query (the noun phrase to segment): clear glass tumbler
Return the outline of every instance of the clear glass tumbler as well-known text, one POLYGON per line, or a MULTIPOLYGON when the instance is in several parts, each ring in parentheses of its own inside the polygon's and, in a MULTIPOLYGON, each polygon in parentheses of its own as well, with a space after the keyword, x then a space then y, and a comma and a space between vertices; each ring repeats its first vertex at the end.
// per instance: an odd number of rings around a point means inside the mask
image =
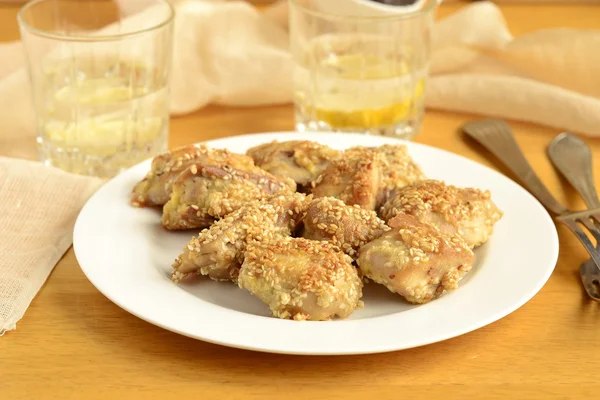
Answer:
POLYGON ((364 6, 368 0, 348 0, 348 5, 336 0, 339 7, 332 7, 333 3, 317 0, 290 0, 290 24, 291 46, 295 64, 294 73, 294 94, 296 125, 297 130, 356 132, 410 139, 419 132, 424 110, 424 90, 430 55, 430 40, 437 0, 423 0, 413 11, 382 13, 380 8, 364 6), (358 7, 362 1, 363 7, 358 7))
POLYGON ((138 162, 166 150, 168 145, 169 95, 174 10, 167 0, 115 0, 109 1, 87 0, 32 0, 21 9, 18 18, 27 59, 37 123, 37 142, 41 159, 46 164, 80 174, 109 177, 138 162))

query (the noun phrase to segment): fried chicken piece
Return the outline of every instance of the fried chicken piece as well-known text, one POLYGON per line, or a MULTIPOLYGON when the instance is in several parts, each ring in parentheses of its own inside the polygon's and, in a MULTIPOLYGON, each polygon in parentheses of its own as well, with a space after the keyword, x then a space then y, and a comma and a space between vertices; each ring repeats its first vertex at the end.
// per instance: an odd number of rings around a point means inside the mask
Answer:
POLYGON ((155 157, 152 162, 151 169, 142 181, 136 184, 132 192, 131 201, 132 205, 139 207, 164 205, 169 201, 173 183, 182 172, 193 164, 198 164, 218 166, 227 165, 234 168, 246 171, 253 171, 257 169, 252 159, 248 156, 229 152, 223 149, 211 149, 204 145, 189 145, 155 157))
POLYGON ((227 280, 236 280, 239 269, 244 260, 244 251, 249 243, 260 242, 291 235, 302 218, 312 198, 299 193, 277 195, 267 200, 261 201, 253 201, 216 222, 209 228, 205 229, 196 237, 191 240, 173 264, 172 280, 178 281, 191 274, 207 275, 212 279, 220 281, 227 280))
POLYGON ((414 183, 401 189, 382 206, 380 213, 382 218, 387 221, 400 213, 410 214, 422 222, 433 225, 444 233, 453 234, 458 233, 473 248, 486 242, 493 232, 493 225, 502 218, 503 212, 492 202, 490 192, 469 188, 459 188, 447 185, 441 181, 427 180, 414 183))
POLYGON ((337 316, 344 318, 351 314, 353 310, 360 306, 360 299, 362 295, 362 282, 350 257, 336 250, 329 243, 298 238, 287 237, 249 246, 239 275, 238 284, 240 288, 244 288, 268 305, 275 317, 286 319, 303 320, 329 320, 337 316))
POLYGON ((281 177, 288 177, 292 179, 300 186, 306 186, 315 179, 326 169, 330 162, 341 157, 341 152, 324 145, 310 141, 289 141, 281 142, 273 141, 273 142, 260 145, 249 149, 246 154, 254 159, 256 165, 276 176, 281 177))
POLYGON ((344 154, 351 157, 361 157, 361 155, 374 151, 382 156, 383 161, 382 166, 382 179, 378 196, 378 205, 382 204, 388 198, 395 193, 396 190, 414 182, 425 179, 425 176, 418 165, 417 165, 409 154, 406 145, 391 145, 388 144, 377 147, 354 147, 347 150, 344 154))
POLYGON ((373 211, 361 209, 358 205, 351 206, 347 205, 341 200, 330 197, 321 197, 313 200, 308 208, 306 215, 303 221, 304 225, 302 236, 308 239, 326 241, 330 242, 336 249, 343 251, 353 258, 357 257, 359 248, 369 242, 377 238, 390 229, 373 211))
POLYGON ((342 158, 335 161, 312 183, 313 188, 312 193, 317 197, 333 197, 341 199, 346 205, 357 205, 367 210, 375 210, 383 178, 382 169, 384 162, 382 155, 375 150, 364 148, 365 151, 345 153, 342 158))
POLYGON ((293 182, 283 182, 259 168, 257 172, 246 172, 226 166, 207 166, 199 164, 192 164, 189 168, 182 172, 174 183, 170 199, 163 209, 162 224, 166 229, 175 230, 207 227, 216 219, 223 217, 241 207, 249 201, 265 199, 282 190, 292 191, 293 182))
POLYGON ((457 289, 461 277, 470 270, 475 258, 472 251, 460 236, 442 233, 434 227, 420 222, 414 217, 404 214, 399 214, 388 222, 392 230, 362 247, 357 263, 364 275, 376 282, 384 285, 391 291, 399 294, 412 303, 426 303, 438 297, 446 291, 457 289))

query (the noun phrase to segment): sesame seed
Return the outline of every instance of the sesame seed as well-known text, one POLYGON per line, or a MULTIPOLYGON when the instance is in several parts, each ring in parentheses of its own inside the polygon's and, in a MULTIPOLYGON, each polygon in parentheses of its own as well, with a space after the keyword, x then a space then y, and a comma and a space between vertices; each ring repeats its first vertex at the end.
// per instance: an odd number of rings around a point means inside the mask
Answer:
POLYGON ((349 315, 357 306, 362 292, 362 283, 355 268, 351 264, 351 259, 325 242, 313 241, 302 238, 281 237, 272 240, 250 245, 248 253, 253 253, 253 257, 246 256, 239 275, 239 286, 248 290, 269 305, 275 317, 292 318, 297 314, 302 318, 321 320, 331 319, 335 315, 342 317, 349 315), (304 304, 304 300, 310 294, 315 296, 316 304, 304 304), (272 289, 266 291, 261 289, 265 284, 272 289), (354 289, 343 290, 338 285, 354 289), (256 278, 258 271, 262 271, 260 277, 256 278), (264 283, 257 283, 258 278, 264 283))
POLYGON ((410 302, 417 303, 424 303, 434 299, 446 291, 454 289, 458 281, 463 275, 463 271, 457 272, 460 265, 471 265, 474 259, 473 253, 459 236, 447 234, 430 225, 421 222, 414 217, 407 214, 399 214, 388 222, 392 230, 385 233, 379 238, 367 244, 361 248, 357 263, 362 272, 370 279, 386 286, 391 291, 400 294, 410 302))
POLYGON ((384 220, 389 221, 395 216, 401 213, 412 215, 422 222, 432 223, 441 230, 450 232, 454 231, 459 233, 468 243, 472 247, 479 245, 485 241, 491 232, 494 224, 501 218, 502 214, 491 200, 489 192, 470 188, 459 188, 433 180, 423 180, 409 185, 397 190, 395 195, 382 205, 380 214, 384 220))

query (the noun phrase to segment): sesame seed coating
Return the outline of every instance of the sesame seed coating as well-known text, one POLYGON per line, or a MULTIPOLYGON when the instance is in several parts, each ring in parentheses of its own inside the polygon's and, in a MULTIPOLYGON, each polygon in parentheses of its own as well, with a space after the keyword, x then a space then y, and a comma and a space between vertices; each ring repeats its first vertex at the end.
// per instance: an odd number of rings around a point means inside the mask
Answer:
POLYGON ((177 282, 191 275, 203 275, 218 281, 232 281, 267 304, 275 317, 299 321, 344 318, 365 304, 361 301, 363 282, 371 281, 383 285, 413 303, 426 303, 457 287, 460 280, 471 268, 474 258, 472 248, 487 241, 502 213, 492 201, 489 191, 457 187, 427 179, 404 145, 387 145, 376 147, 354 147, 341 152, 312 141, 275 141, 250 148, 245 155, 199 145, 186 146, 153 158, 151 171, 133 189, 131 204, 138 207, 163 205, 162 225, 169 230, 205 228, 188 243, 173 264, 172 280, 177 282))
POLYGON ((288 177, 292 179, 299 185, 303 186, 307 185, 326 169, 331 161, 340 158, 342 153, 327 146, 311 141, 288 141, 282 142, 274 141, 251 148, 247 151, 247 155, 253 158, 257 166, 258 166, 278 177, 288 177))
POLYGON ((247 245, 256 242, 268 242, 280 237, 289 236, 294 230, 303 217, 312 197, 297 193, 288 193, 284 192, 265 200, 257 200, 251 201, 239 209, 212 224, 209 228, 203 230, 189 242, 173 264, 174 271, 171 278, 176 282, 191 274, 197 274, 206 275, 215 280, 236 280, 239 269, 244 260, 244 253, 247 245))
POLYGON ((471 247, 475 247, 486 242, 493 232, 493 226, 502 216, 502 211, 492 202, 490 192, 471 188, 459 188, 434 180, 425 180, 403 187, 381 207, 380 214, 384 220, 388 220, 400 213, 410 214, 422 222, 434 225, 443 232, 450 233, 459 233, 471 247))
POLYGON ((207 227, 216 219, 220 218, 238 209, 251 200, 261 200, 269 197, 281 190, 292 191, 289 183, 283 182, 264 171, 247 172, 235 169, 228 166, 208 166, 200 164, 192 164, 191 167, 182 172, 174 183, 170 199, 163 209, 162 224, 166 229, 175 230, 207 227))
POLYGON ((425 175, 409 154, 406 145, 391 145, 388 144, 377 147, 355 147, 348 149, 345 153, 346 156, 355 157, 361 157, 361 155, 374 151, 382 157, 381 169, 382 176, 378 196, 377 203, 379 205, 392 193, 397 189, 414 182, 425 179, 425 175))
POLYGON ((412 303, 426 303, 438 297, 446 291, 457 289, 459 281, 465 273, 469 271, 474 260, 474 255, 469 247, 460 236, 442 233, 433 226, 419 222, 416 218, 406 214, 399 214, 388 222, 392 230, 361 248, 357 264, 366 277, 385 286, 391 291, 399 294, 412 303))
POLYGON ((225 149, 212 149, 202 144, 185 146, 157 156, 152 161, 151 169, 147 174, 144 179, 135 185, 131 198, 132 204, 138 207, 164 205, 169 199, 172 185, 179 175, 193 164, 216 165, 228 165, 237 169, 251 171, 257 169, 252 159, 247 156, 230 152, 225 149))
POLYGON ((350 205, 357 205, 368 210, 375 210, 382 181, 382 173, 383 157, 373 149, 366 149, 361 152, 344 153, 343 157, 332 162, 328 168, 311 184, 313 188, 312 193, 317 197, 335 197, 350 205))
POLYGON ((275 317, 286 319, 303 320, 329 320, 337 316, 344 318, 351 314, 359 305, 359 301, 362 296, 362 282, 350 257, 338 251, 327 242, 313 241, 302 238, 283 237, 268 242, 256 243, 249 246, 238 279, 238 285, 256 296, 268 305, 275 317))
POLYGON ((328 241, 337 249, 344 252, 356 259, 360 247, 377 238, 390 229, 373 211, 362 209, 356 205, 352 206, 346 205, 343 201, 330 197, 314 198, 308 209, 303 222, 304 227, 302 236, 308 239, 328 241))

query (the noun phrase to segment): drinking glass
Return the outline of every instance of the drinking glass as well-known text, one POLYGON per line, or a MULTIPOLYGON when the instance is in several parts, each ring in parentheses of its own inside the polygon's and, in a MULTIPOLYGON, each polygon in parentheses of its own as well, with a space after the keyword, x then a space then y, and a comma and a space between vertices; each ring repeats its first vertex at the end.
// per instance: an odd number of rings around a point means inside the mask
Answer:
MULTIPOLYGON (((423 0, 410 11, 381 12, 381 8, 364 7, 359 10, 359 0, 348 0, 347 6, 332 7, 333 3, 316 0, 290 0, 290 24, 291 48, 294 60, 294 73, 293 80, 296 126, 297 130, 357 132, 411 139, 419 132, 424 110, 424 91, 430 54, 430 38, 437 0, 423 0)), ((386 10, 392 10, 394 6, 387 6, 386 10)), ((360 0, 364 6, 367 0, 360 0)))
POLYGON ((168 144, 169 94, 174 10, 167 0, 32 0, 19 11, 18 19, 27 60, 37 124, 37 142, 41 159, 45 164, 80 174, 109 177, 136 163, 166 150, 168 144))

